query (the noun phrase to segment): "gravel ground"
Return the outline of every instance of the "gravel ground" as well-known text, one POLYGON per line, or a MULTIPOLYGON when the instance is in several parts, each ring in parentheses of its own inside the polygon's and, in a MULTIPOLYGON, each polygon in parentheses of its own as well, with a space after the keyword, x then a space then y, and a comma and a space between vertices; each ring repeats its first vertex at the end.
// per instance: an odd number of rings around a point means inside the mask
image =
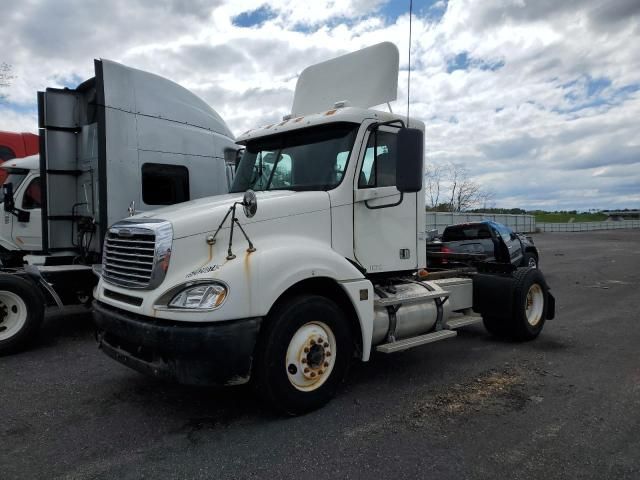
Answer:
POLYGON ((0 360, 0 479, 75 478, 325 478, 545 478, 640 478, 640 314, 640 230, 536 235, 535 240, 541 250, 541 265, 557 301, 557 315, 535 342, 519 344, 492 339, 481 326, 465 327, 457 338, 388 356, 376 355, 368 364, 355 364, 339 396, 326 407, 304 417, 285 419, 274 416, 245 388, 216 389, 186 388, 149 379, 110 360, 96 349, 89 315, 77 310, 49 317, 39 343, 29 351, 0 360))

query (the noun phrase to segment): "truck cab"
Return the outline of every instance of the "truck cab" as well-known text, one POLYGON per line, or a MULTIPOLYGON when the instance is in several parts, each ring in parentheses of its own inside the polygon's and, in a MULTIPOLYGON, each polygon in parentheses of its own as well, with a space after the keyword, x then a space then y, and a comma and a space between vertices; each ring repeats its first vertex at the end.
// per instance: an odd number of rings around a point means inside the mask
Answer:
MULTIPOLYGON (((394 100, 397 88, 398 52, 394 44, 384 43, 307 68, 299 78, 291 114, 280 122, 245 132, 237 139, 245 148, 230 193, 138 215, 113 224, 105 238, 102 277, 95 291, 94 311, 100 348, 114 359, 144 373, 189 384, 239 384, 252 380, 265 400, 284 413, 299 414, 320 407, 333 396, 353 356, 367 362, 373 352, 391 353, 455 336, 457 328, 483 319, 470 313, 474 307, 496 319, 496 331, 503 328, 502 319, 511 316, 512 300, 498 308, 491 307, 515 280, 507 275, 494 282, 491 274, 481 275, 479 281, 455 274, 432 280, 421 272, 426 263, 423 175, 423 122, 369 107, 394 100), (475 291, 493 290, 500 281, 492 302, 474 302, 475 291), (380 74, 379 83, 361 76, 374 71, 380 74)), ((546 318, 553 317, 549 291, 539 272, 533 278, 528 270, 519 274, 518 305, 524 316, 513 333, 530 339, 538 335, 546 318), (527 315, 523 311, 530 284, 536 284, 527 315)))
MULTIPOLYGON (((11 159, 0 165, 0 178, 7 175, 2 194, 4 218, 0 225, 0 257, 3 267, 0 273, 0 355, 20 350, 36 337, 43 319, 45 306, 89 303, 97 278, 92 269, 100 263, 104 237, 110 225, 125 216, 202 197, 228 192, 240 148, 226 123, 215 110, 192 92, 165 78, 104 59, 94 61, 94 75, 74 88, 50 88, 38 93, 38 114, 39 136, 0 132, 0 146, 8 139, 22 142, 24 148, 0 148, 0 159, 27 151, 40 154, 23 159, 11 159)), ((139 255, 131 254, 127 259, 132 262, 139 255)))
POLYGON ((0 226, 0 246, 2 250, 4 266, 14 264, 9 258, 12 252, 21 251, 38 251, 42 250, 41 225, 41 208, 42 194, 40 180, 39 155, 33 155, 25 158, 9 160, 0 165, 0 170, 5 171, 4 190, 10 185, 13 195, 14 208, 12 212, 4 209, 4 218, 0 226))
MULTIPOLYGON (((0 131, 0 165, 6 161, 18 158, 23 158, 37 154, 39 150, 39 140, 37 135, 30 133, 24 133, 0 131)), ((7 172, 0 169, 0 183, 4 182, 7 172)))

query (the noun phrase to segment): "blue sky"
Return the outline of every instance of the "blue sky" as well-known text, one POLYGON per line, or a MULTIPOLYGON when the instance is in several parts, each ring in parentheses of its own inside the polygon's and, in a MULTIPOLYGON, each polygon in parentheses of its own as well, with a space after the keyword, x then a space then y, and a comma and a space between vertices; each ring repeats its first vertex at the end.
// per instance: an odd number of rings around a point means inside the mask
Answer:
MULTIPOLYGON (((456 165, 493 194, 494 206, 557 209, 640 207, 640 171, 640 142, 637 124, 640 117, 640 21, 640 3, 636 0, 487 0, 413 1, 413 19, 411 111, 427 124, 426 147, 430 168, 456 165)), ((11 63, 15 77, 11 86, 0 91, 6 98, 0 105, 0 130, 37 130, 36 91, 50 86, 71 88, 92 75, 93 59, 103 57, 163 75, 196 92, 221 114, 235 133, 276 120, 289 112, 297 75, 308 65, 382 41, 394 41, 402 54, 398 96, 393 110, 406 108, 406 79, 408 60, 408 1, 386 0, 271 0, 157 0, 114 0, 107 2, 96 0, 6 0, 6 20, 0 35, 0 62, 11 63)))

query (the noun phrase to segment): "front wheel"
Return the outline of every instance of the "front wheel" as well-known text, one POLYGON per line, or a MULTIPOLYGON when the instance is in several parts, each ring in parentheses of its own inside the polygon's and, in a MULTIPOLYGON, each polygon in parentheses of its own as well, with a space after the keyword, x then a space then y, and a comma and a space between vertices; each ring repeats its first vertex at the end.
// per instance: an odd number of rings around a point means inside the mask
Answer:
POLYGON ((345 314, 334 302, 324 297, 313 295, 304 295, 293 298, 278 306, 269 316, 259 342, 254 360, 254 381, 260 396, 278 411, 291 415, 303 414, 323 406, 334 396, 347 371, 353 351, 353 346, 349 328, 345 314))
POLYGON ((44 318, 44 302, 35 285, 15 275, 0 274, 0 355, 12 353, 23 348, 35 337, 44 318))

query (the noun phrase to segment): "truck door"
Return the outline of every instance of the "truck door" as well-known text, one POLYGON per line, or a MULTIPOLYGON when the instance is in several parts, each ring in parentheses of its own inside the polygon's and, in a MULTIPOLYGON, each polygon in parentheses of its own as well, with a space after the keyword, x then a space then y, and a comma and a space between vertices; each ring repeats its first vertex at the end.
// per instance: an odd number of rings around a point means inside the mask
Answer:
POLYGON ((42 194, 39 174, 27 178, 22 184, 20 188, 15 195, 15 204, 18 209, 29 212, 29 219, 25 222, 19 222, 16 217, 13 220, 12 237, 13 242, 22 250, 27 251, 42 251, 41 224, 41 208, 42 194))
POLYGON ((409 270, 417 268, 417 194, 400 194, 396 187, 396 163, 403 160, 397 157, 397 127, 384 126, 370 132, 365 139, 365 147, 361 151, 358 168, 354 181, 354 255, 358 262, 370 273, 409 270))

